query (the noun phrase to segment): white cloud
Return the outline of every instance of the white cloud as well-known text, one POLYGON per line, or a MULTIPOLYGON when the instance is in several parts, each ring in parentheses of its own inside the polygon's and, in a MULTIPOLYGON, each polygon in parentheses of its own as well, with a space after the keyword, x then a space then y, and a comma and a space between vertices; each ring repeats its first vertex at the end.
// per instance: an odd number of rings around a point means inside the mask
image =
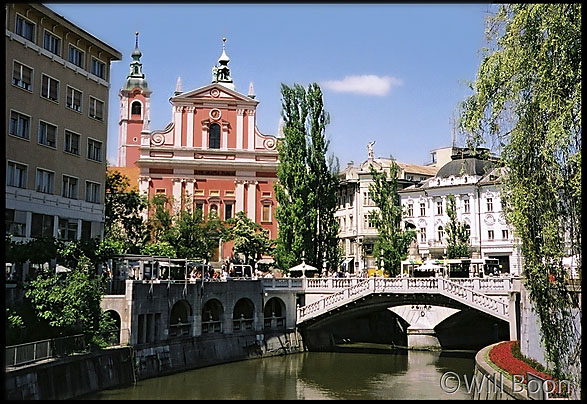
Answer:
POLYGON ((358 76, 346 76, 343 80, 325 81, 321 83, 321 86, 330 90, 337 92, 348 92, 366 95, 384 96, 389 93, 392 87, 399 86, 403 84, 402 80, 389 76, 384 76, 380 77, 375 75, 362 75, 358 76))

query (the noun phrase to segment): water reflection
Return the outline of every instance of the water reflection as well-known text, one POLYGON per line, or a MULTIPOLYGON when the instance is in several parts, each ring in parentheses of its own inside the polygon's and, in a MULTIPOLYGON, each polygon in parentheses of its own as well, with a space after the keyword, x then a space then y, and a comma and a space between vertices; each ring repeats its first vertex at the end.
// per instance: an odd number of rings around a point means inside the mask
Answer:
POLYGON ((444 372, 451 371, 461 374, 472 375, 474 366, 473 354, 459 356, 435 352, 406 351, 389 354, 336 353, 314 352, 224 364, 141 381, 131 387, 100 392, 83 398, 108 400, 181 399, 242 399, 265 400, 310 399, 464 399, 470 398, 463 389, 454 394, 446 394, 440 388, 440 378, 444 372))

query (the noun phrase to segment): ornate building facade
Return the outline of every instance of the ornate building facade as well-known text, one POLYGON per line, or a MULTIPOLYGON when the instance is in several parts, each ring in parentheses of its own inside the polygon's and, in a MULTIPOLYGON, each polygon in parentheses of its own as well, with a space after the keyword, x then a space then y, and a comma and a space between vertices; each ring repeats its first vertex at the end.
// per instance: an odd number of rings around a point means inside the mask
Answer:
MULTIPOLYGON (((270 238, 277 238, 277 223, 274 217, 276 203, 273 185, 277 178, 276 173, 278 161, 277 140, 275 136, 262 134, 256 127, 256 108, 259 102, 255 98, 252 82, 247 95, 237 92, 230 74, 229 62, 224 43, 218 65, 213 67, 212 83, 183 93, 179 78, 174 96, 170 98, 173 120, 164 129, 151 131, 149 125, 151 92, 142 69, 137 39, 129 74, 124 87, 120 92, 119 166, 124 167, 137 167, 139 191, 150 198, 158 194, 164 194, 173 198, 173 212, 187 208, 200 209, 204 215, 215 214, 223 221, 244 210, 248 217, 269 231, 270 238)), ((232 243, 219 243, 218 249, 214 254, 212 262, 217 262, 232 255, 232 243)))

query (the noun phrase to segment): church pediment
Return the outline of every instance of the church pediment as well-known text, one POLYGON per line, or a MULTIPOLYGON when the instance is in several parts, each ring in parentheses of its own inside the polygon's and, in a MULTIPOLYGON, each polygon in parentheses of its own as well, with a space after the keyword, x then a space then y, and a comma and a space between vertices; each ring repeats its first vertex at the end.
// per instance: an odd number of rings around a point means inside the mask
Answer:
POLYGON ((212 83, 212 84, 180 94, 171 98, 171 102, 192 101, 204 101, 208 102, 213 101, 221 101, 225 103, 230 101, 237 102, 240 104, 245 103, 252 105, 257 105, 259 102, 249 97, 232 90, 218 83, 212 83))

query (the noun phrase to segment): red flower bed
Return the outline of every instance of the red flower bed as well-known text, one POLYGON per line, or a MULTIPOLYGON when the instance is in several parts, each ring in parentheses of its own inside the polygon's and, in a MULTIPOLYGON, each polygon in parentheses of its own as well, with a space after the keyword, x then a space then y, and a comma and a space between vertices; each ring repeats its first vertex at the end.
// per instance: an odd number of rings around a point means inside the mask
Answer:
POLYGON ((517 345, 520 341, 505 341, 493 347, 489 352, 489 359, 496 365, 511 375, 519 375, 523 377, 523 383, 527 384, 527 371, 542 378, 552 380, 555 382, 555 393, 556 391, 556 384, 559 384, 553 378, 553 377, 537 370, 522 360, 515 358, 512 352, 512 348, 517 345))

